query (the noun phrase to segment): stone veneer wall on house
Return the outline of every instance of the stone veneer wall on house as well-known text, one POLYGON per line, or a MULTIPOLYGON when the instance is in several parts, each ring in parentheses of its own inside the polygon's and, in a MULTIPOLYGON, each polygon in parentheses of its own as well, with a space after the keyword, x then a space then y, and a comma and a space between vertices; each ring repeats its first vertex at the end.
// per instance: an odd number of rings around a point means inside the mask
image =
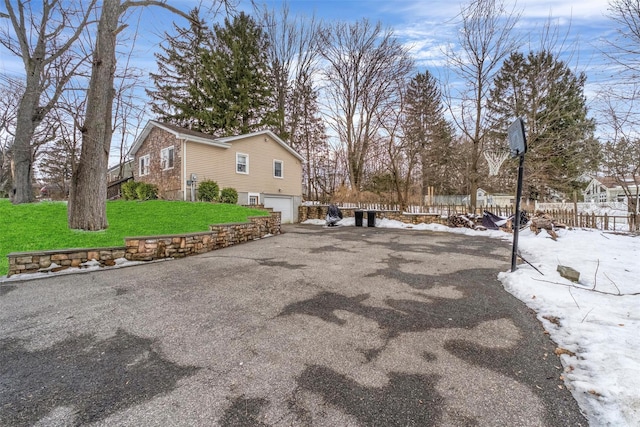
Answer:
POLYGON ((167 200, 183 200, 181 181, 181 170, 182 144, 171 134, 160 128, 154 127, 149 134, 135 156, 134 175, 134 179, 139 182, 143 182, 153 184, 159 188, 158 197, 167 200), (161 150, 172 146, 174 147, 174 164, 173 168, 167 169, 163 169, 161 162, 161 150), (149 171, 148 175, 140 176, 139 163, 139 158, 149 154, 150 162, 149 171))
POLYGON ((177 258, 206 252, 262 238, 269 235, 277 235, 281 233, 281 212, 271 212, 269 216, 249 217, 249 222, 211 225, 210 231, 194 233, 159 236, 131 237, 125 238, 125 246, 89 249, 73 249, 30 252, 17 252, 8 254, 9 266, 7 277, 17 274, 58 271, 71 267, 82 267, 96 262, 101 266, 114 266, 118 260, 123 258, 129 261, 147 261, 165 258, 177 258))

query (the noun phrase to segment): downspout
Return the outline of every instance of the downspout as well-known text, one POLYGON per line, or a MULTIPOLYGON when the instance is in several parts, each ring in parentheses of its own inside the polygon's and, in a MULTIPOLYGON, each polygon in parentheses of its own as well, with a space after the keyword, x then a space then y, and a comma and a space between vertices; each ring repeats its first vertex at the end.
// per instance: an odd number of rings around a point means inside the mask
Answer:
POLYGON ((183 177, 181 185, 182 190, 183 194, 183 201, 187 201, 186 192, 187 168, 186 145, 186 139, 182 139, 182 173, 183 177))

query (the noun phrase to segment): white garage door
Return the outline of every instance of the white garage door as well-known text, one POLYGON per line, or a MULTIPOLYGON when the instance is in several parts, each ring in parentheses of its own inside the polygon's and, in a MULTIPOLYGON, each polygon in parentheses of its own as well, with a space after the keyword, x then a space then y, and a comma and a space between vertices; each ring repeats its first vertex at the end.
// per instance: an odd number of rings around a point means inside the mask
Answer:
POLYGON ((293 215, 293 198, 289 197, 284 197, 264 196, 264 207, 271 208, 275 211, 281 212, 281 223, 292 223, 293 215))

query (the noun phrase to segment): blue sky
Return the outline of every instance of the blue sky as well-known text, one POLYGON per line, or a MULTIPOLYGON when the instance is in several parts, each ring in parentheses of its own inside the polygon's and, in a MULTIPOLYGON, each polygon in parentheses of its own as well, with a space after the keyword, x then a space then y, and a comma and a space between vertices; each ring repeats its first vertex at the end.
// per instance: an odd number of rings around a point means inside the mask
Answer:
MULTIPOLYGON (((381 21, 385 26, 392 28, 397 37, 409 48, 416 61, 416 65, 421 69, 427 68, 436 75, 442 74, 442 66, 445 60, 442 53, 443 48, 449 44, 456 43, 456 33, 458 26, 457 16, 460 12, 462 3, 455 0, 398 0, 394 1, 380 0, 329 0, 323 1, 291 0, 289 4, 292 12, 307 14, 315 13, 318 17, 328 21, 335 20, 353 21, 364 18, 374 21, 381 21)), ((614 31, 613 21, 607 17, 608 0, 529 0, 516 2, 507 2, 507 8, 523 12, 517 28, 525 40, 531 40, 533 49, 537 48, 535 41, 540 33, 542 27, 550 18, 558 26, 560 34, 567 36, 567 45, 561 54, 578 71, 583 71, 588 74, 590 82, 602 81, 609 74, 603 66, 604 62, 599 52, 604 38, 611 38, 614 31)), ((278 8, 282 1, 275 0, 264 2, 271 7, 278 8)), ((526 41, 523 50, 529 51, 526 41)))
MULTIPOLYGON (((461 2, 454 0, 326 0, 322 1, 300 0, 288 0, 292 14, 314 15, 326 21, 340 20, 355 21, 364 18, 374 21, 381 21, 386 27, 391 28, 399 39, 409 47, 418 67, 437 71, 443 62, 442 47, 456 40, 456 15, 460 12, 461 2)), ((606 80, 612 74, 599 52, 604 39, 611 39, 615 32, 614 22, 607 16, 608 0, 527 0, 507 3, 508 7, 513 7, 523 12, 517 28, 525 37, 535 39, 542 26, 550 16, 558 24, 561 34, 567 34, 570 46, 563 52, 574 68, 588 74, 590 83, 606 80), (574 50, 573 46, 577 46, 577 50, 569 59, 568 50, 574 50)), ((171 29, 171 23, 174 19, 181 25, 185 25, 184 20, 161 9, 151 7, 131 13, 128 19, 130 34, 136 27, 140 29, 134 50, 134 59, 137 66, 147 71, 155 69, 155 60, 152 53, 157 51, 163 31, 171 29)), ((21 61, 0 49, 0 73, 15 76, 23 74, 21 61)), ((198 0, 172 0, 171 4, 186 11, 202 3, 198 0)), ((283 0, 268 0, 261 3, 273 8, 280 8, 283 0)), ((240 8, 250 11, 252 6, 248 0, 241 0, 240 8)))
MULTIPOLYGON (((364 18, 382 22, 384 26, 392 29, 397 37, 408 46, 420 69, 427 68, 434 72, 443 62, 442 47, 456 41, 457 16, 463 3, 458 1, 434 0, 326 0, 322 1, 300 0, 288 0, 291 14, 314 15, 325 21, 341 20, 351 22, 364 18)), ((588 73, 590 82, 601 81, 612 73, 602 66, 605 62, 599 52, 603 45, 603 40, 612 37, 615 32, 614 22, 608 17, 608 0, 527 0, 507 3, 508 8, 514 7, 523 14, 517 27, 525 39, 535 40, 550 16, 562 35, 567 35, 567 44, 563 53, 574 69, 588 73), (569 58, 569 51, 577 50, 569 58)), ((156 50, 160 34, 170 27, 173 16, 157 8, 149 8, 142 13, 142 24, 143 30, 136 55, 139 55, 139 64, 151 69, 156 65, 151 52, 156 50)), ((172 4, 186 10, 198 5, 200 1, 188 0, 172 0, 172 4)), ((260 3, 278 9, 283 4, 282 0, 267 0, 260 3)), ((243 0, 240 7, 249 12, 253 9, 249 1, 243 0)), ((179 17, 179 25, 185 25, 179 17)), ((526 44, 523 49, 528 50, 526 44)))
MULTIPOLYGON (((456 0, 329 0, 320 1, 299 0, 288 0, 291 14, 313 15, 325 21, 341 20, 350 22, 366 18, 372 21, 381 21, 384 26, 390 28, 403 44, 409 48, 419 70, 427 69, 440 79, 445 80, 444 58, 442 52, 444 47, 456 42, 457 19, 462 3, 456 0)), ((536 38, 549 18, 558 26, 559 32, 567 40, 560 53, 573 69, 587 74, 588 81, 585 93, 590 103, 594 103, 601 83, 609 81, 617 72, 608 61, 604 60, 600 51, 604 46, 604 41, 615 36, 615 22, 608 17, 608 0, 527 0, 516 3, 507 1, 507 8, 514 7, 523 14, 516 28, 524 38, 532 41, 532 49, 537 50, 536 38)), ((127 19, 129 27, 121 36, 129 37, 138 29, 135 45, 132 49, 132 62, 146 74, 157 68, 153 53, 157 52, 164 31, 170 31, 174 20, 181 26, 186 26, 184 20, 160 8, 149 7, 132 12, 127 19)), ((8 54, 0 48, 0 74, 18 76, 24 74, 21 60, 8 54)), ((172 5, 186 11, 200 4, 200 0, 171 0, 172 5)), ((262 2, 271 8, 281 8, 283 0, 267 0, 262 2)), ((250 1, 241 0, 240 8, 250 12, 252 8, 250 1)), ((529 47, 525 44, 521 50, 528 51, 529 47)))
MULTIPOLYGON (((443 81, 447 79, 442 51, 445 46, 456 42, 457 18, 463 2, 455 0, 328 0, 321 1, 301 0, 288 0, 291 14, 313 15, 325 21, 341 20, 351 22, 365 18, 383 23, 409 48, 419 70, 427 69, 443 81)), ((522 13, 517 29, 525 40, 522 50, 538 49, 536 42, 542 28, 549 19, 556 25, 562 38, 566 37, 566 41, 558 53, 576 72, 585 72, 588 77, 585 93, 590 103, 594 103, 601 83, 609 81, 616 73, 609 61, 603 59, 601 52, 607 39, 611 40, 615 33, 615 22, 608 17, 608 0, 527 0, 515 2, 507 1, 506 6, 522 13)), ((141 24, 143 28, 136 50, 137 65, 150 71, 156 67, 152 52, 157 50, 160 34, 170 28, 171 22, 175 17, 158 8, 149 8, 142 13, 141 24)), ((186 11, 201 3, 197 0, 173 0, 172 4, 186 11)), ((255 0, 258 4, 277 9, 283 5, 283 0, 255 0)), ((250 1, 242 0, 239 8, 252 12, 250 1)), ((179 25, 185 24, 178 18, 179 25)))

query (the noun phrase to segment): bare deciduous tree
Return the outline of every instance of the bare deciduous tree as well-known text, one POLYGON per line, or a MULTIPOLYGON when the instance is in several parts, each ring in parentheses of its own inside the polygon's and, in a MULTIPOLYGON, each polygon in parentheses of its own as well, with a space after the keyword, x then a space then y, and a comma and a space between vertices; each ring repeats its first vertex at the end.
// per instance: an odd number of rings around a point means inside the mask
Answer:
POLYGON ((614 73, 607 86, 602 89, 600 97, 602 107, 601 114, 605 119, 600 123, 600 129, 608 140, 603 146, 603 157, 605 173, 613 177, 622 188, 627 198, 629 211, 637 214, 640 210, 640 116, 637 99, 640 94, 640 4, 637 0, 609 0, 610 16, 617 26, 617 36, 606 39, 609 49, 603 54, 615 64, 614 73))
POLYGON ((115 77, 114 119, 112 132, 114 136, 112 152, 117 150, 118 156, 118 171, 117 175, 119 179, 124 178, 125 170, 125 165, 129 157, 131 148, 131 142, 141 129, 146 113, 143 100, 136 95, 136 88, 143 86, 142 75, 142 71, 133 66, 134 58, 134 47, 138 32, 136 31, 133 40, 129 41, 130 48, 121 71, 115 77))
POLYGON ((11 79, 7 79, 5 84, 0 85, 0 197, 6 197, 13 187, 13 181, 11 167, 11 158, 10 151, 15 135, 16 120, 18 107, 24 88, 20 82, 11 79))
POLYGON ((279 12, 272 10, 265 10, 262 16, 269 42, 268 49, 268 57, 270 64, 273 94, 277 109, 276 127, 275 132, 285 141, 295 146, 295 142, 290 137, 297 132, 297 128, 300 124, 298 110, 305 108, 298 103, 305 102, 300 94, 296 94, 295 90, 311 86, 311 80, 316 71, 317 63, 317 46, 320 24, 314 17, 290 16, 289 7, 285 3, 279 12))
POLYGON ((606 109, 602 112, 606 119, 608 140, 603 147, 603 160, 605 172, 614 179, 617 184, 621 186, 627 198, 629 212, 640 213, 640 160, 640 137, 634 118, 635 104, 632 100, 640 95, 640 89, 636 84, 630 87, 631 91, 627 95, 630 102, 622 102, 616 93, 610 93, 605 99, 606 109))
MULTIPOLYGON (((68 222, 70 229, 101 230, 107 228, 106 205, 107 170, 113 129, 112 125, 113 101, 115 95, 114 82, 116 66, 116 45, 118 34, 123 30, 123 24, 120 22, 126 11, 134 7, 158 6, 164 8, 185 18, 190 19, 188 14, 170 5, 164 0, 104 0, 102 4, 93 56, 91 76, 87 98, 85 122, 82 131, 82 149, 78 166, 72 180, 68 211, 68 222)), ((220 0, 226 5, 226 0, 220 0)))
POLYGON ((640 72, 640 2, 637 0, 609 0, 610 17, 615 21, 618 26, 617 30, 618 36, 606 41, 613 50, 606 55, 625 69, 631 72, 634 78, 637 79, 640 72))
POLYGON ((370 146, 375 143, 381 124, 380 113, 388 99, 393 97, 398 91, 398 83, 413 70, 413 62, 407 51, 392 34, 391 30, 383 30, 380 23, 373 25, 366 19, 351 24, 337 23, 323 29, 320 33, 319 53, 327 64, 323 72, 326 84, 327 108, 330 112, 329 123, 338 136, 345 148, 350 182, 353 189, 360 189, 370 146))
POLYGON ((72 78, 84 59, 71 53, 72 47, 84 29, 89 18, 96 0, 91 0, 86 6, 84 2, 62 4, 59 0, 42 0, 42 5, 32 9, 32 2, 23 0, 16 2, 4 0, 5 12, 0 12, 0 17, 8 19, 11 24, 0 33, 0 43, 11 52, 22 59, 25 67, 25 88, 18 109, 16 121, 16 131, 12 149, 15 193, 12 199, 13 203, 25 203, 34 201, 32 185, 34 153, 32 142, 37 127, 53 107, 68 82, 72 78))
POLYGON ((519 41, 513 37, 512 32, 521 15, 513 10, 507 10, 503 0, 473 0, 463 7, 460 14, 459 49, 446 52, 450 68, 457 74, 464 84, 459 94, 449 94, 449 107, 455 122, 465 138, 469 140, 472 146, 467 179, 471 208, 475 209, 477 202, 477 190, 482 176, 479 172, 479 163, 487 130, 485 107, 492 81, 504 58, 519 47, 519 41))

